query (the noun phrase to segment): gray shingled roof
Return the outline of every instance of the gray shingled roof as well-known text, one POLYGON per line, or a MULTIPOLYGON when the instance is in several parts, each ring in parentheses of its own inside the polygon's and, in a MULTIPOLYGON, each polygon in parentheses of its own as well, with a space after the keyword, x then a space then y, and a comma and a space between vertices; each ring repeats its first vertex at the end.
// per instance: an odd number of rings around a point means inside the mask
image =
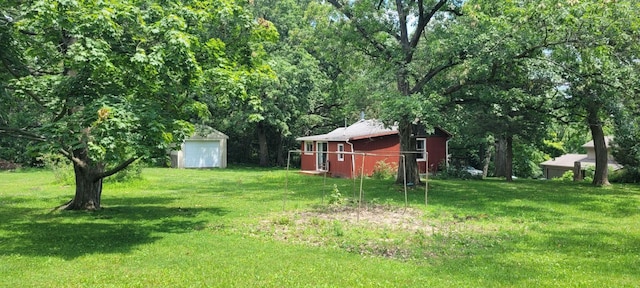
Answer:
MULTIPOLYGON (((581 162, 581 167, 590 166, 595 166, 595 159, 589 158, 587 154, 567 154, 545 161, 540 164, 542 166, 558 167, 569 168, 574 167, 574 163, 577 161, 581 162)), ((608 166, 615 170, 621 169, 623 166, 618 163, 614 160, 608 160, 608 166)), ((594 149, 594 144, 593 140, 592 140, 581 146, 588 149, 594 149)), ((605 143, 608 148, 610 147, 613 137, 611 136, 605 136, 605 143)))
POLYGON ((387 127, 381 122, 379 120, 371 119, 369 120, 361 120, 347 127, 340 127, 326 134, 309 136, 296 138, 297 141, 343 141, 382 136, 398 134, 397 126, 387 127))
MULTIPOLYGON (((566 154, 541 163, 541 166, 547 166, 569 168, 574 167, 574 162, 578 161, 581 162, 581 167, 591 166, 595 166, 595 159, 589 159, 586 154, 566 154)), ((613 160, 609 160, 608 165, 615 170, 621 169, 622 165, 613 160)))

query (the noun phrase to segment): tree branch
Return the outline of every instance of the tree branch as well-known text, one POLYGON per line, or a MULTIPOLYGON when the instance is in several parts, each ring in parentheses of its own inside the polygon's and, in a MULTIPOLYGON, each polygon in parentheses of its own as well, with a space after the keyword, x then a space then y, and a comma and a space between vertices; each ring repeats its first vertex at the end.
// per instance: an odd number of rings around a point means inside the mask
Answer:
POLYGON ((48 139, 40 135, 20 129, 8 127, 1 127, 0 125, 0 134, 5 134, 10 135, 16 137, 35 141, 44 142, 48 139))
POLYGON ((87 164, 83 161, 80 159, 76 157, 71 153, 61 148, 58 151, 64 156, 71 161, 76 165, 82 168, 86 168, 87 166, 87 164))
POLYGON ((124 169, 128 166, 135 161, 139 159, 139 157, 132 157, 110 170, 109 170, 97 175, 94 180, 95 181, 108 177, 124 169))
MULTIPOLYGON (((453 85, 445 89, 443 93, 445 95, 450 95, 466 87, 478 85, 484 85, 489 84, 495 81, 498 69, 502 66, 496 62, 493 62, 489 76, 483 79, 476 79, 453 85)), ((468 103, 464 100, 458 101, 455 103, 459 104, 468 103)))
POLYGON ((445 70, 453 67, 457 65, 461 64, 463 59, 456 60, 458 61, 451 60, 447 63, 437 67, 433 68, 420 79, 414 86, 410 91, 410 95, 418 92, 423 89, 424 85, 427 83, 441 72, 445 70))
POLYGON ((534 52, 540 49, 553 47, 556 46, 571 43, 578 43, 579 41, 575 39, 566 39, 558 41, 552 42, 548 42, 547 43, 546 38, 542 43, 528 48, 526 48, 520 53, 514 56, 513 59, 518 59, 529 58, 533 52, 534 52))
POLYGON ((446 9, 442 10, 442 11, 451 13, 457 16, 464 16, 464 12, 463 14, 460 10, 454 9, 446 9))
POLYGON ((447 0, 439 0, 429 12, 425 15, 423 4, 423 0, 418 0, 418 5, 419 13, 418 24, 415 32, 412 37, 411 41, 409 42, 411 49, 416 48, 420 38, 426 26, 431 20, 434 16, 441 8, 445 3, 446 5, 447 0))
POLYGON ((69 113, 68 102, 66 98, 65 97, 63 107, 61 108, 59 113, 53 118, 52 122, 56 122, 62 119, 65 115, 69 113))
MULTIPOLYGON (((2 57, 2 63, 5 68, 15 79, 19 79, 23 77, 20 73, 14 70, 4 57, 2 57)), ((28 89, 24 89, 23 91, 39 105, 42 107, 46 107, 45 103, 36 95, 28 89)))
POLYGON ((405 55, 411 55, 411 48, 409 44, 409 40, 407 22, 407 16, 405 7, 403 5, 403 0, 396 0, 396 8, 398 15, 400 35, 397 39, 400 43, 403 51, 405 55))
POLYGON ((346 10, 342 4, 336 0, 329 0, 327 1, 338 10, 342 12, 351 22, 361 36, 375 48, 379 53, 383 55, 386 60, 392 60, 392 55, 385 45, 377 41, 360 25, 358 23, 355 19, 354 15, 350 12, 346 10))

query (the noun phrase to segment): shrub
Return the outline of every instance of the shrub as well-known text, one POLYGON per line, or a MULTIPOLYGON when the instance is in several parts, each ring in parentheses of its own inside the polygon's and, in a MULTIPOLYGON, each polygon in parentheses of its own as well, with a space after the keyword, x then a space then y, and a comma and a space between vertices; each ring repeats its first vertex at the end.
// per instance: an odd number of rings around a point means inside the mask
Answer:
POLYGON ((567 170, 569 171, 564 172, 562 176, 560 177, 553 178, 552 180, 559 181, 573 181, 574 174, 572 170, 567 170))
POLYGON ((112 176, 105 179, 106 181, 115 182, 126 182, 135 179, 141 178, 142 170, 145 166, 139 161, 135 161, 128 166, 124 169, 118 172, 112 176))
POLYGON ((75 183, 74 169, 72 165, 69 160, 62 155, 53 153, 46 153, 37 158, 37 160, 42 161, 45 167, 53 172, 56 183, 65 184, 70 185, 75 183))
POLYGON ((329 196, 329 204, 333 204, 340 205, 344 203, 345 201, 344 197, 343 197, 338 188, 336 184, 334 184, 333 187, 331 194, 329 196))
POLYGON ((383 160, 381 160, 376 162, 374 166, 372 177, 375 179, 390 179, 394 178, 397 173, 397 169, 398 169, 397 165, 392 163, 388 163, 383 160))
POLYGON ((437 178, 444 179, 482 179, 482 175, 472 175, 468 172, 462 167, 457 167, 449 166, 449 167, 443 170, 439 173, 438 172, 437 178))
POLYGON ((640 168, 634 167, 624 167, 623 169, 615 171, 610 173, 610 177, 609 178, 610 182, 621 183, 640 183, 640 168))
POLYGON ((594 176, 595 176, 595 166, 593 165, 588 165, 590 166, 586 166, 584 170, 585 170, 584 179, 586 180, 587 178, 592 179, 589 181, 592 181, 594 176))

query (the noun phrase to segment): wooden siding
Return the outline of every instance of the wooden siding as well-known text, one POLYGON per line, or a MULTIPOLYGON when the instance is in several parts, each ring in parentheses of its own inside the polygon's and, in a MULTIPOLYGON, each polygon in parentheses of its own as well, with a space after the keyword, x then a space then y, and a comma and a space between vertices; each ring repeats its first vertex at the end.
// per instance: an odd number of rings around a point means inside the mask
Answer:
POLYGON ((343 153, 344 157, 343 161, 339 161, 338 147, 339 143, 344 145, 344 152, 351 152, 351 147, 348 143, 344 142, 329 142, 329 146, 328 148, 331 153, 327 156, 329 156, 329 165, 330 175, 333 177, 339 177, 350 178, 352 170, 352 159, 351 155, 343 153))
MULTIPOLYGON (((389 135, 380 137, 363 139, 359 140, 353 142, 354 148, 356 152, 363 152, 373 154, 364 156, 364 169, 363 173, 368 176, 372 175, 374 170, 375 164, 380 161, 383 161, 396 167, 398 164, 400 147, 398 135, 389 135)), ((359 176, 362 170, 363 156, 361 155, 355 155, 355 162, 356 174, 351 176, 359 176)))
MULTIPOLYGON (((438 167, 445 162, 447 157, 447 153, 446 149, 447 145, 447 138, 442 136, 428 136, 426 142, 426 149, 428 153, 428 162, 430 172, 434 172, 438 171, 442 167, 438 167)), ((426 173, 426 162, 422 160, 420 169, 420 173, 426 173)))
MULTIPOLYGON (((305 151, 305 146, 306 142, 302 140, 301 147, 301 151, 302 151, 300 156, 301 160, 301 170, 314 171, 316 170, 316 157, 315 153, 311 152, 307 153, 305 151)), ((315 141, 313 146, 314 148, 315 146, 315 141)))

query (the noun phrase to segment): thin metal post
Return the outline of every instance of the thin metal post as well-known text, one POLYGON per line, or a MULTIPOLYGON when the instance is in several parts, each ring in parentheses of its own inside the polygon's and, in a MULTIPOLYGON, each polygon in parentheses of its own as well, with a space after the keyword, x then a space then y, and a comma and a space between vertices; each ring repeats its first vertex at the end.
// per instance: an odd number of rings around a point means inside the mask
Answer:
POLYGON ((426 167, 425 186, 425 206, 428 206, 428 191, 429 167, 429 157, 428 152, 424 152, 426 153, 426 167))
POLYGON ((323 182, 322 197, 321 204, 324 205, 325 196, 326 192, 326 177, 327 173, 328 172, 324 171, 323 182))
POLYGON ((357 218, 357 222, 359 222, 361 206, 361 204, 363 200, 363 187, 364 173, 365 161, 366 153, 363 153, 362 156, 361 176, 360 185, 360 194, 358 204, 357 218))
POLYGON ((404 181, 404 187, 405 205, 405 212, 408 206, 408 195, 407 188, 406 169, 406 158, 404 154, 402 156, 401 154, 403 161, 404 181))
POLYGON ((293 151, 288 151, 287 165, 286 169, 285 180, 285 190, 283 196, 283 206, 282 208, 284 213, 285 209, 286 201, 286 196, 288 192, 288 179, 290 164, 291 152, 293 151))

